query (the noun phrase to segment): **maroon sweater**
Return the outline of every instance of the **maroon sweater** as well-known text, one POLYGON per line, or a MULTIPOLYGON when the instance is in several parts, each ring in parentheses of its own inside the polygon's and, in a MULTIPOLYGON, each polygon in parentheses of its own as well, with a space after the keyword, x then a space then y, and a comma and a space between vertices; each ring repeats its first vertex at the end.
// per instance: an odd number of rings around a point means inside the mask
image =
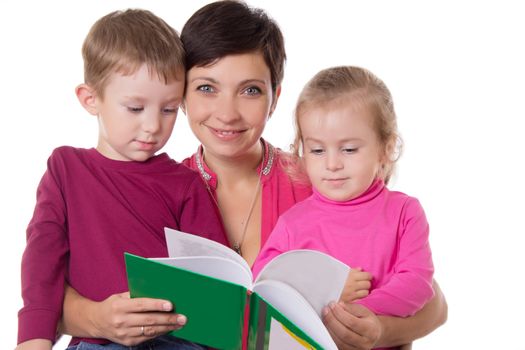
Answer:
POLYGON ((124 251, 146 257, 168 256, 164 235, 164 226, 195 234, 226 244, 226 238, 218 212, 198 174, 163 154, 151 158, 145 162, 127 162, 107 159, 94 149, 78 149, 70 147, 62 147, 55 150, 48 161, 48 167, 38 187, 35 211, 27 229, 27 244, 22 260, 22 294, 24 305, 19 312, 18 342, 36 338, 55 340, 57 325, 62 313, 64 282, 68 283, 82 295, 98 302, 113 294, 128 291, 124 260, 124 251))

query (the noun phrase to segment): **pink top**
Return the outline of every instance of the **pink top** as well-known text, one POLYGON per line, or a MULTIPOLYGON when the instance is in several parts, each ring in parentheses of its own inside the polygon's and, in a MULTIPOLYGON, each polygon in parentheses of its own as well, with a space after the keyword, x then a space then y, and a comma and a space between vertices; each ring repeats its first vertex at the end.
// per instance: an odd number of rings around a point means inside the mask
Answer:
POLYGON ((350 201, 340 202, 329 200, 316 191, 307 199, 298 204, 281 216, 270 238, 262 250, 253 267, 255 277, 263 266, 278 254, 295 249, 313 249, 329 254, 352 267, 360 267, 373 275, 371 294, 358 302, 377 314, 405 317, 413 314, 422 307, 433 295, 432 283, 433 267, 428 239, 429 227, 423 210, 418 200, 402 193, 388 190, 382 180, 376 180, 367 191, 360 196, 350 201))
MULTIPOLYGON (((285 171, 282 163, 284 152, 275 148, 265 140, 260 139, 264 146, 265 153, 263 161, 257 170, 262 172, 261 180, 262 188, 261 242, 261 247, 264 245, 278 220, 279 216, 298 202, 303 200, 312 194, 311 186, 295 184, 293 182, 285 171)), ((206 164, 202 157, 202 146, 200 146, 197 152, 189 158, 185 159, 182 163, 193 169, 199 171, 208 188, 212 194, 216 199, 217 176, 206 164)))

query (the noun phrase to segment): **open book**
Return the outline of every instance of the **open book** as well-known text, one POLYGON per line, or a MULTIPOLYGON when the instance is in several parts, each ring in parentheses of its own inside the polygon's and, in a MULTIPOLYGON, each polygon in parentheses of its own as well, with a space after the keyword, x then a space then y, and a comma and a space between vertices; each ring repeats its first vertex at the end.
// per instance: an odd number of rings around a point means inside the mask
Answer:
POLYGON ((165 233, 170 258, 144 258, 129 254, 125 255, 129 288, 132 297, 149 297, 170 300, 175 305, 176 311, 188 317, 188 323, 180 330, 171 333, 177 337, 220 349, 241 349, 244 341, 250 349, 337 349, 321 319, 321 309, 331 301, 337 301, 343 289, 349 270, 348 266, 324 253, 310 250, 296 250, 285 253, 275 258, 264 267, 254 282, 251 269, 243 258, 227 247, 208 239, 166 228, 165 233), (245 328, 245 319, 250 320, 245 328))

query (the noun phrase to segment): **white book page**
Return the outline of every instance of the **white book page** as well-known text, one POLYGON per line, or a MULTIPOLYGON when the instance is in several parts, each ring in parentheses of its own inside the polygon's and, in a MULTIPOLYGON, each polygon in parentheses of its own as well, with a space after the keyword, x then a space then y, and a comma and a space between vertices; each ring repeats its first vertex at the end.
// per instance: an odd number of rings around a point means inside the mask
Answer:
POLYGON ((278 256, 269 262, 261 271, 254 284, 257 285, 260 281, 273 280, 282 282, 288 284, 305 298, 313 308, 320 318, 322 310, 330 301, 338 301, 344 287, 350 268, 346 265, 338 260, 322 252, 311 250, 292 250, 278 256))
POLYGON ((229 259, 221 257, 197 256, 195 257, 181 257, 159 258, 151 258, 150 260, 157 261, 169 265, 178 267, 193 272, 209 276, 243 286, 251 291, 252 285, 252 274, 247 272, 237 263, 229 259))
POLYGON ((258 283, 254 287, 254 291, 262 297, 314 340, 325 349, 329 350, 332 349, 336 350, 337 348, 334 342, 320 318, 310 304, 295 290, 287 284, 277 281, 266 280, 258 283))
POLYGON ((172 229, 166 227, 165 230, 164 228, 169 257, 209 256, 213 256, 225 258, 233 261, 241 265, 251 276, 251 270, 248 264, 241 256, 231 249, 219 243, 202 237, 172 229))
POLYGON ((287 330, 280 322, 273 318, 272 317, 270 326, 269 343, 268 350, 280 350, 284 349, 289 350, 300 350, 311 349, 310 347, 304 344, 287 330))

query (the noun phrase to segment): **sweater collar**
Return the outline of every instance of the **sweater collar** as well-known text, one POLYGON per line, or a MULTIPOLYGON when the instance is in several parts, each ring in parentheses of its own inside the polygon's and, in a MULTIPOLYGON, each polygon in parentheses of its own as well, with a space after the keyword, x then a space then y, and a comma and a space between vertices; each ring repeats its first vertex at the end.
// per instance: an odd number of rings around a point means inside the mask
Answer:
POLYGON ((360 205, 371 201, 375 198, 384 190, 385 186, 383 179, 375 179, 372 183, 367 190, 357 197, 350 200, 344 201, 338 201, 330 199, 326 197, 319 192, 314 188, 312 188, 313 192, 312 196, 316 199, 320 201, 328 204, 342 207, 344 206, 348 207, 360 205))
MULTIPOLYGON (((203 158, 203 148, 201 144, 195 154, 195 163, 199 172, 201 176, 205 181, 211 188, 216 189, 217 183, 217 175, 208 167, 203 158)), ((262 163, 258 166, 257 171, 262 173, 261 175, 263 179, 268 176, 271 172, 273 166, 275 154, 275 150, 272 145, 261 138, 261 142, 263 146, 264 151, 264 155, 262 163)))
POLYGON ((108 158, 103 155, 95 148, 90 148, 92 149, 88 149, 88 154, 91 159, 101 166, 105 168, 109 168, 117 170, 125 171, 142 172, 151 172, 151 167, 156 167, 161 166, 164 164, 172 165, 170 164, 174 161, 165 153, 155 155, 148 159, 144 161, 127 161, 115 160, 108 158))

